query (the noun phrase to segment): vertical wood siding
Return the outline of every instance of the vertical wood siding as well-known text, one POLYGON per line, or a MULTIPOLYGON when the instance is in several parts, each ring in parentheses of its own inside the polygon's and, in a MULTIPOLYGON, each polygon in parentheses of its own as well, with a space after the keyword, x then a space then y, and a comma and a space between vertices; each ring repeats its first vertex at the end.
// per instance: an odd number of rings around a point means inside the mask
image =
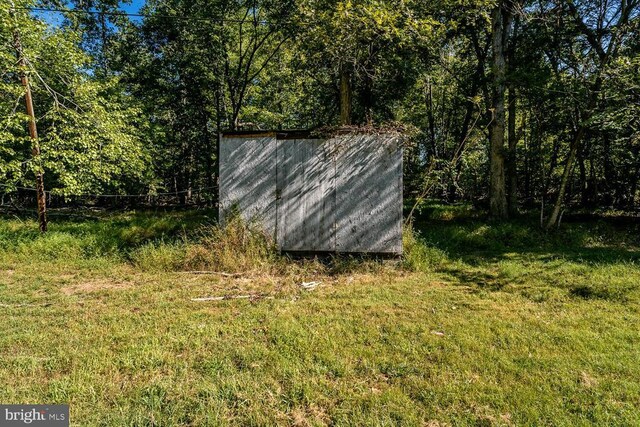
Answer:
POLYGON ((335 143, 336 192, 336 251, 343 252, 402 253, 402 151, 397 138, 383 135, 347 135, 337 137, 335 143))
POLYGON ((223 138, 220 148, 220 207, 222 224, 235 208, 247 222, 260 222, 270 237, 275 238, 276 216, 276 140, 275 136, 247 138, 243 137, 233 138, 223 138))
POLYGON ((247 221, 260 221, 268 234, 274 237, 279 248, 284 251, 310 251, 390 253, 400 254, 402 250, 402 149, 398 137, 386 135, 342 135, 327 140, 315 139, 278 139, 274 137, 224 137, 220 151, 220 196, 223 219, 234 205, 247 221))
POLYGON ((277 213, 278 219, 277 242, 280 249, 294 251, 335 251, 335 235, 334 231, 335 215, 335 176, 331 150, 332 142, 318 139, 300 139, 296 140, 278 140, 277 145, 277 213))

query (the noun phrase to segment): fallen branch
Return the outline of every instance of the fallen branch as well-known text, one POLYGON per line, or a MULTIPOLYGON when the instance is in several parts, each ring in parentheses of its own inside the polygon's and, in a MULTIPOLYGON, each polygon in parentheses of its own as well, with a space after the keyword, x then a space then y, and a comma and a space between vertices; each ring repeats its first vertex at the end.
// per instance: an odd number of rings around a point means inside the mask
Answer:
POLYGON ((309 291, 314 289, 323 282, 315 281, 311 281, 313 282, 304 282, 300 284, 301 287, 309 291))
POLYGON ((191 298, 191 301, 201 302, 204 301, 218 301, 236 299, 249 299, 253 300, 264 299, 274 299, 274 296, 268 296, 257 294, 251 294, 247 295, 230 295, 210 297, 191 298))
POLYGON ((181 271, 177 273, 187 274, 191 274, 204 275, 208 274, 215 275, 219 275, 225 277, 239 277, 243 275, 242 273, 231 273, 212 271, 181 271))

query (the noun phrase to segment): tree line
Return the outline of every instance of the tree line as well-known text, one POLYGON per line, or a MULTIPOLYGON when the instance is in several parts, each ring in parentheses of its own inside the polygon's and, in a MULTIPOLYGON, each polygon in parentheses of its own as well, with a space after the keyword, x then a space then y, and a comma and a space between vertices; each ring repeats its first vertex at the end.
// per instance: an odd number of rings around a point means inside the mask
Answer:
POLYGON ((222 130, 257 129, 310 129, 331 125, 401 125, 409 130, 405 153, 405 197, 418 203, 429 198, 472 202, 486 208, 493 219, 506 219, 524 209, 542 209, 545 227, 557 225, 565 208, 637 210, 640 174, 640 0, 540 1, 510 0, 196 0, 147 0, 138 15, 123 14, 119 0, 0 0, 0 68, 0 193, 5 201, 27 197, 41 174, 48 194, 68 201, 82 194, 149 194, 175 192, 185 204, 193 202, 196 192, 206 203, 216 203, 216 150, 222 130), (25 111, 23 77, 27 77, 34 107, 34 120, 25 111), (37 124, 37 140, 28 132, 31 121, 37 124))

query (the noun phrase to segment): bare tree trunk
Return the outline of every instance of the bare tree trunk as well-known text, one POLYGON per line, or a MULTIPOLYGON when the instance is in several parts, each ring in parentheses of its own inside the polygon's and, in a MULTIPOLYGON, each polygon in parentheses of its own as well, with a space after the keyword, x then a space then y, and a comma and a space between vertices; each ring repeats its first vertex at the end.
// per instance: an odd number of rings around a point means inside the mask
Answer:
MULTIPOLYGON (((622 37, 623 31, 619 31, 608 43, 605 50, 602 40, 598 38, 596 34, 585 25, 574 2, 566 2, 567 6, 573 15, 578 27, 586 37, 587 41, 596 52, 599 58, 599 64, 597 65, 595 81, 590 89, 590 98, 586 107, 580 124, 570 145, 570 148, 562 178, 552 213, 545 227, 547 230, 559 223, 559 217, 572 168, 575 161, 578 149, 586 132, 586 124, 591 117, 596 107, 599 94, 603 84, 602 74, 609 62, 612 56, 617 50, 622 37)), ((617 28, 621 28, 628 23, 633 9, 638 5, 633 2, 622 1, 618 21, 615 25, 617 28)))
POLYGON ((351 125, 352 121, 352 97, 351 76, 346 66, 342 64, 340 72, 340 125, 351 125))
POLYGON ((427 77, 426 100, 427 108, 427 112, 429 127, 429 137, 431 144, 431 148, 433 156, 437 158, 438 156, 437 143, 436 139, 435 124, 434 108, 433 97, 433 89, 430 75, 427 77))
MULTIPOLYGON (((13 35, 14 46, 20 70, 20 75, 21 83, 25 91, 25 101, 27 114, 29 117, 29 130, 32 147, 32 158, 37 162, 36 181, 36 194, 38 209, 39 228, 42 233, 47 232, 46 200, 46 196, 44 188, 44 172, 41 166, 40 157, 40 150, 33 102, 28 77, 25 71, 26 66, 26 62, 24 58, 22 45, 19 30, 16 22, 13 35)), ((12 14, 15 19, 13 4, 12 5, 12 14)))
POLYGON ((222 120, 223 116, 222 105, 222 82, 219 82, 216 91, 216 136, 215 159, 215 180, 214 178, 215 188, 214 190, 215 194, 216 216, 217 221, 220 222, 221 219, 220 202, 220 153, 222 138, 222 120))
MULTIPOLYGON (((631 210, 635 207, 635 203, 638 185, 638 182, 640 178, 640 161, 637 161, 637 166, 636 166, 634 175, 633 175, 631 187, 629 195, 629 202, 628 206, 631 210)), ((636 157, 638 160, 638 153, 636 153, 636 157)))
MULTIPOLYGON (((571 142, 568 156, 566 162, 558 193, 555 201, 553 210, 544 228, 548 230, 558 223, 560 212, 562 208, 565 194, 570 175, 577 155, 578 149, 583 139, 586 132, 586 124, 590 118, 596 106, 599 93, 602 86, 602 78, 599 73, 591 89, 590 98, 581 121, 571 142)), ((601 73, 602 67, 599 71, 601 73)))
POLYGON ((614 192, 615 190, 615 183, 619 180, 617 179, 618 171, 614 167, 611 158, 611 143, 609 135, 605 131, 605 133, 602 139, 603 147, 603 157, 604 177, 607 178, 603 181, 604 187, 603 191, 604 197, 604 203, 608 206, 612 206, 615 202, 614 192))
POLYGON ((508 191, 508 201, 509 213, 512 215, 518 212, 517 162, 517 150, 518 136, 516 133, 516 101, 517 97, 513 84, 509 84, 508 91, 509 96, 508 100, 509 104, 508 111, 508 161, 506 171, 507 171, 508 191))
MULTIPOLYGON (((524 145, 524 197, 528 205, 532 199, 531 189, 532 181, 532 176, 531 178, 532 170, 532 152, 530 140, 530 135, 528 139, 525 134, 523 139, 524 145)), ((526 128, 527 123, 523 123, 523 129, 526 128)))
POLYGON ((578 150, 577 155, 578 164, 579 168, 580 181, 581 205, 584 207, 588 206, 590 201, 589 198, 589 189, 588 185, 586 172, 584 148, 582 150, 578 150))
POLYGON ((578 148, 585 132, 585 127, 581 124, 575 135, 571 142, 569 152, 563 173, 559 189, 553 209, 552 213, 545 227, 547 229, 552 228, 558 221, 563 204, 563 200, 565 195, 567 186, 576 157, 578 148))
POLYGON ((490 172, 489 193, 490 199, 489 214, 494 219, 508 219, 508 209, 506 193, 505 164, 504 144, 505 140, 505 101, 504 103, 506 70, 505 53, 505 41, 509 24, 509 14, 502 2, 492 11, 492 67, 493 73, 492 96, 492 117, 490 133, 490 172))

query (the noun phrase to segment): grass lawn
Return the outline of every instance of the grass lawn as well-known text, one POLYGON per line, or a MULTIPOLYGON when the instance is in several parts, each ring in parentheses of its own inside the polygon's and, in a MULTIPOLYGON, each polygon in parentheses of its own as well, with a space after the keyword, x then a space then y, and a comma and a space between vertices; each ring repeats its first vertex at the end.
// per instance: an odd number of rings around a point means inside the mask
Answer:
POLYGON ((421 237, 407 239, 407 258, 398 266, 339 259, 327 266, 317 262, 288 262, 262 254, 254 264, 244 259, 237 277, 183 273, 190 268, 234 267, 200 259, 207 247, 191 248, 194 242, 213 238, 197 229, 212 220, 206 211, 174 213, 122 213, 90 218, 53 218, 48 235, 40 236, 34 221, 0 216, 0 403, 70 403, 72 425, 355 425, 640 425, 640 231, 637 225, 619 225, 607 220, 565 223, 560 231, 547 235, 537 229, 535 221, 524 219, 499 225, 488 224, 468 210, 435 207, 423 213, 424 218, 415 225, 421 237), (194 302, 193 297, 256 294, 274 298, 194 302), (322 281, 312 292, 300 288, 301 281, 322 281))

